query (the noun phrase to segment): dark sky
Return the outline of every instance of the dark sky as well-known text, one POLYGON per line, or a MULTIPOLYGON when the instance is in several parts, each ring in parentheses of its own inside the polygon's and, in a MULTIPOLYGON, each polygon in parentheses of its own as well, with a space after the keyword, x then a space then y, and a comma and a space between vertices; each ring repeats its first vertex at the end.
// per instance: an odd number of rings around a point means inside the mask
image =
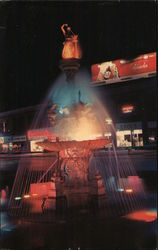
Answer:
POLYGON ((78 33, 83 52, 83 57, 81 61, 82 67, 89 70, 91 64, 119 58, 132 58, 140 54, 156 51, 156 27, 157 23, 156 10, 157 6, 155 1, 135 2, 131 1, 109 2, 94 1, 80 2, 76 1, 70 2, 65 1, 61 2, 1 2, 0 5, 0 111, 10 110, 12 109, 39 104, 44 97, 54 80, 60 73, 58 65, 61 55, 62 43, 64 39, 60 27, 63 23, 67 23, 71 26, 74 33, 78 33))

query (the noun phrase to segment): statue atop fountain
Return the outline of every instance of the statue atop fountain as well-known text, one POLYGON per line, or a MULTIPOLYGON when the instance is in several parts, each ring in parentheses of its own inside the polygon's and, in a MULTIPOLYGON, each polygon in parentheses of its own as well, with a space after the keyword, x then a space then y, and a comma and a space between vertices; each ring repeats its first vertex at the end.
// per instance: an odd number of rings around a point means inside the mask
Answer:
POLYGON ((78 35, 75 35, 71 29, 72 28, 67 25, 69 24, 63 24, 61 27, 61 29, 65 38, 65 40, 63 44, 64 45, 62 53, 62 58, 65 59, 80 59, 81 57, 81 50, 79 44, 78 35))
POLYGON ((77 72, 80 66, 79 61, 81 59, 82 55, 82 53, 79 42, 78 35, 74 34, 71 28, 68 24, 63 24, 61 27, 62 32, 64 36, 65 40, 63 44, 62 55, 62 59, 60 63, 60 67, 62 71, 66 74, 67 81, 70 82, 74 80, 75 73, 77 72))

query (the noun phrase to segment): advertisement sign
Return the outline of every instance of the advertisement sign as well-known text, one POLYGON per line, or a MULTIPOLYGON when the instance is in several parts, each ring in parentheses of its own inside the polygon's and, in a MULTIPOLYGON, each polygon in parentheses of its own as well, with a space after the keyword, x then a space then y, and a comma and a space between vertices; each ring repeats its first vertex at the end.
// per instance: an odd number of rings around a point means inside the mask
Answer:
POLYGON ((47 140, 52 140, 52 139, 57 137, 58 136, 52 133, 51 129, 47 128, 45 129, 39 129, 33 130, 29 130, 27 133, 28 140, 36 140, 40 139, 47 140))
POLYGON ((127 114, 128 113, 132 113, 134 111, 135 107, 134 106, 129 104, 130 105, 123 105, 121 108, 122 113, 127 114))
POLYGON ((121 59, 112 61, 104 62, 99 64, 95 64, 91 66, 92 77, 92 81, 95 82, 99 82, 103 81, 107 83, 118 81, 117 82, 124 80, 127 80, 144 77, 148 77, 153 75, 156 74, 156 52, 155 52, 147 54, 141 55, 131 60, 127 60, 121 59))
POLYGON ((33 152, 43 152, 43 148, 37 145, 37 142, 41 142, 41 140, 32 140, 30 143, 30 151, 33 152))

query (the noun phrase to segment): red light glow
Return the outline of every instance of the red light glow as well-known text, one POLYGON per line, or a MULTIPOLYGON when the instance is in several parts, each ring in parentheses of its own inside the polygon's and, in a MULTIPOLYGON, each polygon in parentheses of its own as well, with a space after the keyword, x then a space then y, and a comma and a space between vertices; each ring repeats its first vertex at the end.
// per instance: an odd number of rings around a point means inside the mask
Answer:
POLYGON ((6 192, 3 188, 1 191, 1 197, 2 199, 6 199, 6 192))
POLYGON ((132 220, 142 221, 149 222, 151 222, 157 219, 157 213, 155 211, 145 210, 143 211, 137 211, 130 214, 125 217, 132 220))
POLYGON ((42 130, 38 129, 40 130, 30 130, 27 132, 27 136, 29 140, 38 139, 47 139, 51 140, 52 139, 57 139, 55 138, 59 136, 55 134, 52 134, 52 131, 48 129, 42 129, 44 130, 40 129, 42 130))
POLYGON ((122 109, 122 113, 130 113, 134 111, 134 106, 132 105, 124 105, 126 106, 122 106, 121 111, 122 109))

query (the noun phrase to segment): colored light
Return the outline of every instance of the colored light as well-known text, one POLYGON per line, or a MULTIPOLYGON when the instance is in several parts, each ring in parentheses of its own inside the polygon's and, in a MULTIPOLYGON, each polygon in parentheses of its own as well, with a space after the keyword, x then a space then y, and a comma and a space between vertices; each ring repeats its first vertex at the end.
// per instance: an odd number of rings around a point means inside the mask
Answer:
POLYGON ((125 105, 124 107, 123 105, 121 109, 123 113, 130 113, 134 110, 134 106, 132 105, 125 105))
POLYGON ((36 196, 39 195, 35 193, 33 194, 32 195, 32 196, 36 196))
POLYGON ((128 193, 132 193, 134 191, 131 189, 126 189, 125 192, 128 193))
POLYGON ((118 190, 116 191, 122 192, 125 190, 122 188, 118 188, 118 190))
POLYGON ((53 136, 51 130, 45 129, 39 129, 35 130, 30 130, 27 132, 27 136, 29 140, 38 139, 49 139, 53 136))
POLYGON ((24 198, 29 198, 31 196, 29 195, 24 195, 24 198))
POLYGON ((137 211, 130 214, 125 217, 132 220, 142 221, 149 222, 155 221, 157 218, 157 212, 155 211, 156 212, 149 210, 144 210, 140 211, 137 211))
POLYGON ((16 197, 13 199, 17 200, 21 200, 21 197, 16 197))

